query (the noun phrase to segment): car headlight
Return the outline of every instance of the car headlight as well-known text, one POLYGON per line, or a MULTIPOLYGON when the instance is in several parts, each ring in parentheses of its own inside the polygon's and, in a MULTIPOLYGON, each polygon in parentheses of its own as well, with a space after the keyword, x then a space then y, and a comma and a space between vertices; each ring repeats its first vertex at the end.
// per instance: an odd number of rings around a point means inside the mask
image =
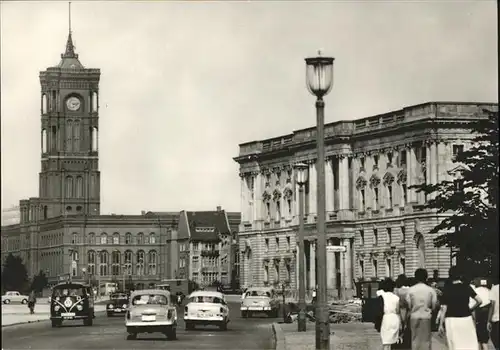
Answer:
POLYGON ((77 310, 81 311, 83 309, 82 305, 77 305, 77 310))
POLYGON ((60 300, 60 297, 56 297, 55 300, 58 301, 60 300))
POLYGON ((127 308, 127 304, 123 304, 123 308, 127 308))
POLYGON ((56 312, 60 310, 60 306, 58 305, 57 304, 54 308, 54 309, 56 312))
POLYGON ((108 309, 113 309, 113 305, 111 304, 109 304, 108 307, 108 309))

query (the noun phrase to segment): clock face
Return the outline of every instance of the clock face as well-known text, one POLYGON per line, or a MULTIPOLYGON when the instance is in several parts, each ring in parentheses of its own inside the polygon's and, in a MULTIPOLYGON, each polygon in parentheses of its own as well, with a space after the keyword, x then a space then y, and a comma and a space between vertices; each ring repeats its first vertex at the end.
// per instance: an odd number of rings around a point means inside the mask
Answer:
POLYGON ((72 111, 75 111, 79 109, 80 107, 80 100, 76 97, 73 96, 73 97, 68 98, 66 101, 67 108, 72 111))

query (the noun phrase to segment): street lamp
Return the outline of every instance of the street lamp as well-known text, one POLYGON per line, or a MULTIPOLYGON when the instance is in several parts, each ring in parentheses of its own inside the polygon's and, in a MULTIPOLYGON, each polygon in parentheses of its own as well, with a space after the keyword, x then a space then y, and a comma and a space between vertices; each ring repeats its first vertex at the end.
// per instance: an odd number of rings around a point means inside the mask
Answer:
POLYGON ((331 89, 333 84, 333 65, 334 57, 321 57, 321 51, 318 51, 318 57, 310 58, 306 58, 306 81, 308 89, 311 93, 317 97, 316 103, 317 129, 316 135, 317 155, 316 169, 317 173, 317 254, 318 266, 323 267, 318 272, 318 299, 316 316, 316 349, 329 349, 330 332, 329 321, 329 312, 327 302, 327 272, 325 266, 327 265, 326 258, 326 227, 325 223, 326 219, 325 186, 325 157, 324 134, 324 105, 323 96, 327 94, 331 89))
POLYGON ((299 271, 298 270, 299 280, 298 286, 299 292, 299 299, 298 304, 299 309, 298 318, 298 332, 306 332, 306 319, 305 286, 305 260, 303 259, 304 255, 304 186, 307 182, 308 178, 308 165, 303 163, 298 163, 294 165, 296 172, 296 181, 299 187, 299 221, 298 240, 299 242, 297 263, 299 271))

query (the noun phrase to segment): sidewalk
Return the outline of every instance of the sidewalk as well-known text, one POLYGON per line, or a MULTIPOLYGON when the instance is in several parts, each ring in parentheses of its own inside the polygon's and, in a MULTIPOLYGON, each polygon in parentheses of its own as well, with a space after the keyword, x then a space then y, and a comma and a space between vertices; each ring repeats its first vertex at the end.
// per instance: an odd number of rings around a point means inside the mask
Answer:
MULTIPOLYGON (((374 328, 372 323, 348 323, 344 324, 330 324, 330 332, 331 330, 330 340, 331 348, 337 350, 369 350, 381 348, 380 336, 374 328)), ((311 350, 315 349, 315 324, 311 322, 307 322, 307 332, 297 332, 297 323, 285 324, 273 323, 273 331, 276 343, 276 350, 311 350)), ((432 350, 444 350, 447 348, 442 340, 434 333, 432 345, 432 350)))
MULTIPOLYGON (((36 304, 35 310, 35 314, 31 315, 27 306, 25 305, 2 305, 2 327, 20 324, 47 321, 50 319, 50 304, 36 304)), ((95 311, 96 313, 105 311, 106 307, 105 305, 95 305, 95 311)))

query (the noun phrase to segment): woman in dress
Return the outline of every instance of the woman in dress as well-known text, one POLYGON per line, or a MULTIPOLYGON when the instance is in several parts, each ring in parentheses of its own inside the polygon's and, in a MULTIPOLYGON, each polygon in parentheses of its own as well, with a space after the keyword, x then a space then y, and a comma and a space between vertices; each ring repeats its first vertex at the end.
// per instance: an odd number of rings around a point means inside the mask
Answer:
POLYGON ((446 331, 447 342, 449 350, 478 349, 478 342, 476 334, 475 325, 472 316, 474 309, 482 303, 481 299, 472 288, 468 284, 463 282, 463 277, 455 265, 449 269, 449 279, 444 288, 441 303, 442 302, 440 319, 439 332, 444 335, 446 331), (476 302, 471 309, 469 306, 469 298, 473 298, 476 302))
POLYGON ((402 323, 402 342, 395 348, 404 349, 411 349, 411 332, 409 322, 409 306, 406 301, 406 297, 409 287, 410 282, 406 275, 402 274, 397 277, 395 284, 396 288, 394 289, 394 293, 399 296, 400 300, 400 311, 402 323))
POLYGON ((383 315, 380 328, 380 334, 384 350, 390 350, 393 346, 399 342, 400 334, 402 323, 400 312, 400 297, 394 293, 395 283, 389 278, 387 278, 381 283, 383 291, 380 296, 383 301, 383 315))

